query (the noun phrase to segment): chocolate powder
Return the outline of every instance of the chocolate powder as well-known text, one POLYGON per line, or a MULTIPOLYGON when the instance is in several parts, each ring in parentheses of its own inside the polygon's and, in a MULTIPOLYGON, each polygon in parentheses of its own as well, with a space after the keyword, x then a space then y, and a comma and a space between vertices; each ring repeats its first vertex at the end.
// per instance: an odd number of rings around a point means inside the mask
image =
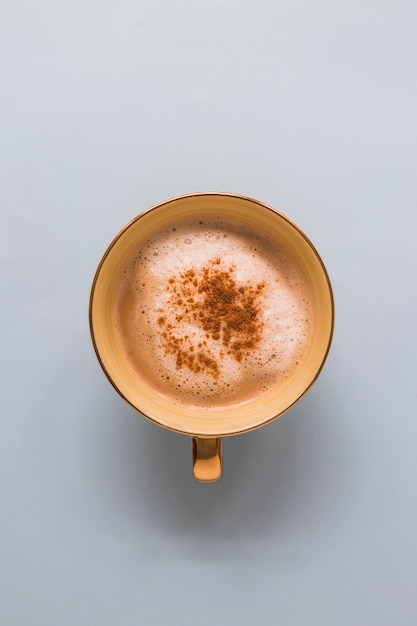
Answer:
POLYGON ((190 269, 168 280, 166 289, 169 294, 167 307, 174 312, 177 322, 185 321, 197 326, 204 331, 205 339, 196 342, 193 338, 196 334, 180 336, 177 332, 177 327, 167 321, 166 315, 161 315, 158 319, 163 348, 166 353, 176 355, 176 364, 178 368, 188 367, 192 372, 209 373, 216 380, 219 375, 219 362, 211 352, 208 342, 219 342, 221 346, 219 354, 221 359, 230 354, 237 362, 241 362, 261 342, 263 323, 261 317, 260 297, 265 287, 264 281, 254 285, 250 282, 238 285, 235 279, 235 267, 231 266, 226 270, 220 268, 221 260, 216 258, 197 271, 190 269))

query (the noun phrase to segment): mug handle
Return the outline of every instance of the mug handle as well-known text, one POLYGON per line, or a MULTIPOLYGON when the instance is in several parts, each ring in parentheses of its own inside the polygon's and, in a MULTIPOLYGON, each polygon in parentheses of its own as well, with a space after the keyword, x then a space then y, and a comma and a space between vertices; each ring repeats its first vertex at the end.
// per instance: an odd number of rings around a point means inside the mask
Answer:
POLYGON ((222 475, 222 438, 204 438, 192 436, 192 462, 194 479, 199 482, 215 482, 221 479, 222 475))

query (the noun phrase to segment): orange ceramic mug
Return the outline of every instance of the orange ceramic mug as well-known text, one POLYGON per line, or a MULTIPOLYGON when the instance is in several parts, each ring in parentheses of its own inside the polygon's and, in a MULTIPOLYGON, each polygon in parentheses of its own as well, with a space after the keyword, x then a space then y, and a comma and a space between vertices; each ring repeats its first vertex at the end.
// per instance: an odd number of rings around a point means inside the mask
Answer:
MULTIPOLYGON (((106 375, 119 394, 138 412, 162 427, 191 436, 194 478, 202 482, 214 482, 222 477, 222 437, 248 432, 269 423, 290 409, 306 392, 318 377, 330 348, 334 321, 334 306, 331 286, 325 267, 313 245, 300 229, 285 216, 270 206, 251 198, 227 193, 208 192, 190 194, 170 199, 146 210, 125 226, 108 247, 98 267, 91 291, 89 315, 92 340, 99 361, 106 375), (172 299, 178 295, 175 280, 188 275, 186 270, 168 279, 166 302, 155 318, 158 322, 150 326, 147 339, 153 347, 151 351, 144 350, 132 356, 136 346, 123 344, 117 326, 117 316, 126 316, 119 323, 123 326, 133 324, 132 307, 120 309, 120 290, 135 254, 161 233, 182 228, 184 224, 209 224, 215 220, 233 230, 235 224, 250 235, 251 231, 282 251, 283 258, 290 259, 308 292, 312 319, 310 336, 296 367, 289 368, 287 373, 265 387, 254 388, 249 397, 237 395, 222 403, 221 391, 211 407, 209 399, 200 406, 191 398, 187 401, 187 390, 180 401, 162 386, 153 364, 155 349, 163 349, 181 375, 191 370, 197 361, 196 352, 185 359, 179 359, 177 350, 180 330, 170 323, 168 335, 165 319, 170 307, 180 306, 172 299), (143 366, 132 367, 132 358, 143 366)), ((254 334, 263 332, 262 305, 255 302, 271 295, 275 291, 263 283, 253 287, 240 287, 235 275, 227 275, 223 258, 210 259, 211 265, 199 269, 200 274, 195 275, 196 295, 190 312, 186 310, 198 333, 204 332, 208 342, 217 342, 217 354, 236 362, 236 367, 243 366, 260 337, 253 341, 254 334), (220 278, 224 279, 231 295, 221 309, 214 307, 215 319, 207 316, 205 309, 210 289, 217 289, 220 278), (230 307, 245 313, 249 322, 250 340, 239 340, 241 328, 230 322, 230 307), (201 319, 206 320, 202 330, 197 329, 201 319), (246 301, 240 294, 246 291, 246 301)), ((193 375, 202 377, 203 385, 209 380, 221 386, 221 371, 206 352, 200 368, 194 367, 193 375)), ((159 295, 165 291, 165 286, 157 285, 159 295)), ((170 311, 180 321, 182 317, 177 311, 170 311)), ((239 270, 234 266, 227 269, 238 274, 239 270)), ((153 303, 144 302, 149 311, 153 303)), ((231 265, 229 252, 226 265, 231 265)), ((188 343, 189 350, 194 350, 194 345, 188 343)), ((206 240, 206 249, 212 250, 206 240)))

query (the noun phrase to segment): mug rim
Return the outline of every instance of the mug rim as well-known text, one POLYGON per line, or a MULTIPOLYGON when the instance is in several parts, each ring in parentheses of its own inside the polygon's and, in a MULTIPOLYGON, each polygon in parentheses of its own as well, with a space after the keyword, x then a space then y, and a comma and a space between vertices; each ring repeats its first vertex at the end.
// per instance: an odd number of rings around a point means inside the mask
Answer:
MULTIPOLYGON (((212 438, 234 436, 255 430, 274 421, 292 409, 312 387, 320 375, 328 356, 333 339, 335 320, 335 308, 333 290, 327 270, 322 259, 315 246, 299 226, 283 213, 269 204, 246 195, 231 192, 209 191, 197 191, 174 196, 153 205, 142 211, 123 226, 110 242, 102 256, 95 272, 90 292, 89 305, 89 322, 90 334, 95 353, 102 369, 112 386, 128 405, 145 418, 157 425, 180 434, 202 436, 206 438, 212 438), (161 422, 146 413, 130 401, 117 385, 105 364, 102 358, 96 342, 93 319, 93 303, 97 282, 104 264, 111 251, 125 232, 144 216, 160 208, 180 200, 189 199, 202 196, 215 197, 228 197, 240 200, 244 200, 268 210, 277 215, 295 229, 298 233, 310 247, 321 267, 322 273, 326 280, 330 302, 330 316, 331 320, 326 348, 323 352, 322 358, 313 378, 297 398, 283 410, 258 424, 230 432, 207 435, 201 435, 177 428, 161 422)), ((236 403, 236 407, 241 406, 236 403)))

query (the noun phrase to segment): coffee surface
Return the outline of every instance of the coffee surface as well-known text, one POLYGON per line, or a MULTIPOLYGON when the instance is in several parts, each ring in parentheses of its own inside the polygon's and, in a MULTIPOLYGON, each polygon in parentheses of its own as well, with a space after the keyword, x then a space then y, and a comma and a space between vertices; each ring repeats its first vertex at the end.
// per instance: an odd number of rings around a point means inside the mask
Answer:
POLYGON ((242 223, 210 217, 176 224, 156 233, 136 250, 125 269, 116 304, 115 315, 116 331, 121 348, 135 372, 161 393, 170 397, 173 401, 192 407, 225 406, 243 402, 258 396, 290 375, 298 366, 311 340, 313 321, 309 292, 299 271, 290 256, 265 235, 242 223))

